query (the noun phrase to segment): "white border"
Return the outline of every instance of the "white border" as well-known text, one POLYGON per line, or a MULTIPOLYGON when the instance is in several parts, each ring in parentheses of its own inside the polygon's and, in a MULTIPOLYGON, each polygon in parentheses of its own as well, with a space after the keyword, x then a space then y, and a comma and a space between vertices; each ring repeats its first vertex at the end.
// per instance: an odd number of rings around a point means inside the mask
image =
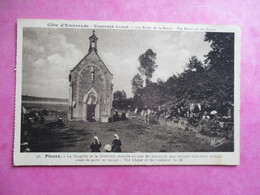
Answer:
POLYGON ((239 165, 240 161, 239 153, 240 149, 240 140, 239 142, 240 134, 240 49, 241 31, 239 26, 233 25, 216 25, 194 24, 182 24, 160 23, 132 22, 91 21, 59 20, 50 20, 18 19, 17 30, 16 83, 15 121, 14 152, 14 166, 26 166, 37 165, 39 166, 50 165, 54 166, 59 165, 64 165, 68 166, 73 165, 239 165), (22 69, 22 54, 23 32, 23 27, 61 28, 95 29, 112 29, 131 30, 155 30, 166 31, 209 32, 235 32, 235 56, 234 60, 235 64, 235 70, 234 107, 234 152, 193 152, 173 153, 169 152, 165 153, 20 153, 20 146, 21 113, 22 69), (129 27, 126 29, 125 26, 129 27))

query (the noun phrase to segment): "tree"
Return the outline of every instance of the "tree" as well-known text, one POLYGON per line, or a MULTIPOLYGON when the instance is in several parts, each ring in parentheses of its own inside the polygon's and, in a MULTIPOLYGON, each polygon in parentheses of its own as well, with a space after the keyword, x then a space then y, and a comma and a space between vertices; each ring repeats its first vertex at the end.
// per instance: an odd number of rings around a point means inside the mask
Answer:
POLYGON ((153 49, 148 49, 144 54, 140 55, 138 59, 140 63, 140 66, 138 68, 141 74, 145 76, 145 82, 147 85, 150 81, 152 77, 153 73, 158 66, 155 61, 156 59, 156 53, 151 50, 153 49))
POLYGON ((166 96, 167 92, 165 87, 165 83, 162 81, 160 81, 156 83, 151 82, 146 85, 141 91, 141 94, 142 102, 144 102, 144 106, 148 107, 149 108, 156 109, 165 102, 167 97, 166 96))
POLYGON ((218 90, 220 94, 215 96, 224 101, 233 101, 234 87, 234 33, 215 33, 209 32, 205 34, 205 40, 211 43, 212 50, 205 56, 206 58, 205 62, 208 67, 208 74, 213 82, 216 91, 218 90))
POLYGON ((190 58, 188 63, 186 65, 187 71, 194 71, 201 72, 205 70, 204 67, 203 63, 199 60, 198 59, 196 56, 191 56, 191 58, 190 58))
POLYGON ((127 98, 126 93, 124 90, 120 91, 120 90, 116 91, 115 91, 113 95, 114 96, 113 101, 113 108, 122 110, 126 110, 132 107, 133 105, 133 98, 127 98))
POLYGON ((131 82, 132 86, 132 91, 134 96, 137 95, 141 88, 142 90, 143 86, 143 81, 142 77, 138 72, 133 78, 131 82))
POLYGON ((119 91, 115 91, 113 95, 113 99, 116 100, 122 100, 126 99, 126 94, 124 90, 121 91, 117 90, 119 91))
POLYGON ((218 70, 226 74, 229 73, 229 74, 233 74, 234 68, 234 33, 217 33, 207 32, 205 35, 205 41, 210 42, 212 50, 206 55, 204 56, 206 57, 205 64, 209 66, 209 68, 213 69, 218 70))

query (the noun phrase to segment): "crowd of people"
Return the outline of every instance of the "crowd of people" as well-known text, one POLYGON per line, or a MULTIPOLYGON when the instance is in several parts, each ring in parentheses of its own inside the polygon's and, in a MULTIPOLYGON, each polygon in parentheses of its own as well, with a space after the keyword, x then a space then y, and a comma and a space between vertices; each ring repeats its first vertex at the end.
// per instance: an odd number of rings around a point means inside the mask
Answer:
MULTIPOLYGON (((114 134, 114 138, 112 142, 112 147, 110 144, 106 144, 104 147, 103 151, 106 152, 122 152, 121 147, 122 144, 120 139, 118 135, 116 134, 114 134)), ((93 142, 90 146, 91 152, 101 152, 101 147, 102 145, 97 136, 94 136, 94 140, 93 142)))
POLYGON ((233 107, 229 105, 223 109, 218 110, 214 109, 211 107, 206 107, 200 104, 192 104, 188 107, 181 106, 177 107, 174 107, 170 109, 163 109, 159 107, 159 108, 155 110, 156 109, 142 108, 143 109, 136 108, 134 111, 135 116, 142 119, 143 120, 147 123, 150 124, 150 122, 159 121, 159 120, 172 121, 175 123, 187 124, 191 125, 196 126, 202 123, 209 122, 215 122, 220 124, 218 125, 222 128, 228 123, 232 123, 233 121, 233 107))

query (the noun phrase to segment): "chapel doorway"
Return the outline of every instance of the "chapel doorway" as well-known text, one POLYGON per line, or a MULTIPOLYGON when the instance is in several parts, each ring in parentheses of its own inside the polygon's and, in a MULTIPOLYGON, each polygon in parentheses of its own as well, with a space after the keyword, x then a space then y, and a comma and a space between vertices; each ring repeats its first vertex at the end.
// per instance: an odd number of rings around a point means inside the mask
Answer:
POLYGON ((96 121, 95 117, 95 113, 96 105, 94 104, 88 104, 87 107, 87 121, 91 122, 95 122, 96 121))

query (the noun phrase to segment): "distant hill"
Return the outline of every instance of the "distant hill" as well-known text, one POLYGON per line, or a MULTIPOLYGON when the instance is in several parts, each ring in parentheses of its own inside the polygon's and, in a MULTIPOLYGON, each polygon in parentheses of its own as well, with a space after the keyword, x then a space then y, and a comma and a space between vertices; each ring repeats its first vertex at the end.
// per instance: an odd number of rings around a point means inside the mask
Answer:
POLYGON ((68 102, 68 99, 58 98, 54 98, 42 97, 38 97, 32 96, 22 95, 22 101, 27 101, 25 100, 29 101, 27 100, 34 101, 40 101, 55 102, 68 102))

